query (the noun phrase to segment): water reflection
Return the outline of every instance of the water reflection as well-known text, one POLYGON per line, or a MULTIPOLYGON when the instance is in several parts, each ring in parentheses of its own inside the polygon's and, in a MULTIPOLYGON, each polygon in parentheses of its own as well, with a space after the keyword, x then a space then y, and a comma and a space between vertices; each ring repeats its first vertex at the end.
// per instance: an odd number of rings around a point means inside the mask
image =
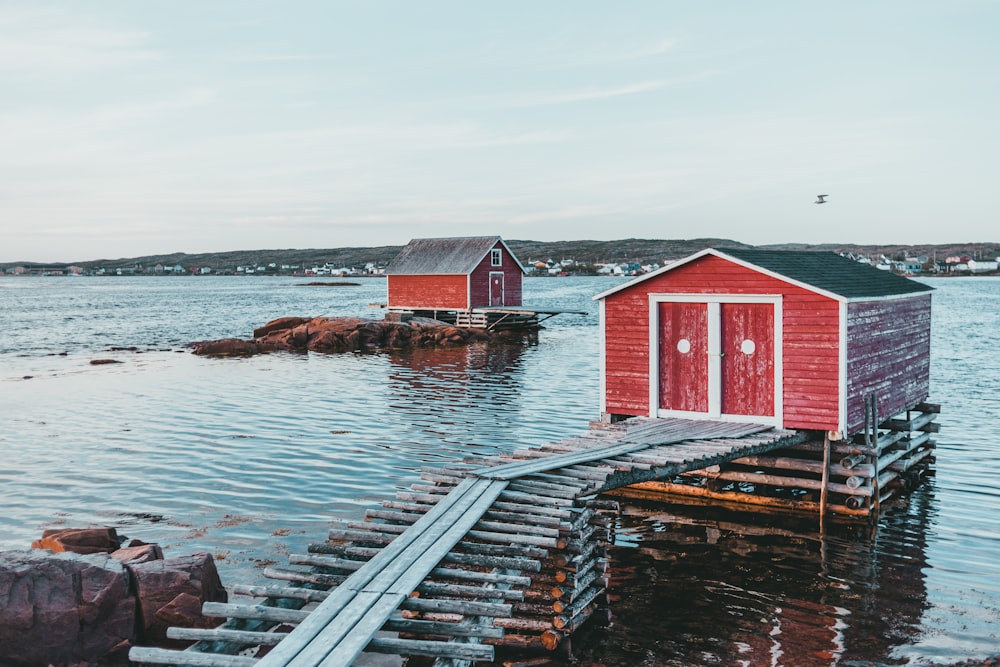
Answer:
MULTIPOLYGON (((926 567, 926 534, 933 495, 926 487, 884 513, 878 525, 836 524, 821 535, 815 517, 801 518, 692 505, 633 500, 623 503, 612 550, 609 598, 613 619, 609 628, 593 628, 573 640, 576 659, 611 665, 793 665, 800 667, 843 665, 877 656, 890 660, 899 647, 914 641, 927 606, 926 567)), ((888 664, 907 664, 901 658, 888 664)))
POLYGON ((522 388, 524 373, 520 366, 525 347, 521 344, 494 344, 480 343, 463 347, 396 350, 385 352, 388 363, 386 382, 387 399, 399 425, 417 431, 401 438, 426 445, 423 456, 453 460, 473 451, 490 454, 511 448, 515 444, 508 427, 522 408, 522 388))

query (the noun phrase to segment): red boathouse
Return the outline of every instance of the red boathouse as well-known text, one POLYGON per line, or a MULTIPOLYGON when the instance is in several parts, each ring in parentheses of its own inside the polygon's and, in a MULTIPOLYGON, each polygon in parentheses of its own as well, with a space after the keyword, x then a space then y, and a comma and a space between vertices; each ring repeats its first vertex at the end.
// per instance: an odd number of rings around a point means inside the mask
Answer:
POLYGON ((659 416, 752 421, 795 429, 830 431, 833 439, 845 438, 866 428, 866 403, 874 393, 878 414, 892 416, 911 409, 929 397, 931 287, 831 253, 745 249, 706 249, 599 295, 603 344, 601 406, 604 417, 659 416))
POLYGON ((522 277, 525 271, 522 265, 499 236, 473 237, 412 239, 386 269, 388 284, 388 307, 392 309, 417 311, 438 310, 467 310, 478 308, 520 306, 522 302, 522 277))

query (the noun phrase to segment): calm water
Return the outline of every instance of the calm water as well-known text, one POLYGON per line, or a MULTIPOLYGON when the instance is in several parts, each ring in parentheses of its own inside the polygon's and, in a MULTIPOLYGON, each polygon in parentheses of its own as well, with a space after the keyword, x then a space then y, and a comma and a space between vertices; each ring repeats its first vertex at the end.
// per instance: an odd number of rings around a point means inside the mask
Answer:
MULTIPOLYGON (((545 442, 582 432, 598 412, 598 331, 594 294, 613 285, 612 279, 531 279, 525 285, 526 301, 535 307, 586 310, 587 316, 563 315, 549 321, 537 345, 366 355, 277 354, 237 360, 199 359, 183 349, 189 341, 250 334, 253 328, 282 315, 381 315, 367 304, 384 300, 384 283, 373 278, 356 287, 306 288, 295 278, 206 277, 202 278, 0 278, 0 549, 26 548, 46 527, 114 524, 122 534, 160 543, 175 555, 204 549, 216 555, 225 583, 260 582, 260 568, 324 538, 330 519, 352 519, 416 480, 420 465, 545 442), (90 365, 92 359, 116 359, 118 364, 90 365)), ((1000 652, 1000 484, 996 476, 1000 382, 1000 279, 935 280, 932 399, 943 404, 935 478, 884 514, 877 527, 838 527, 821 538, 813 521, 641 503, 625 504, 613 551, 611 624, 574 638, 574 657, 602 665, 851 665, 870 661, 898 665, 981 657, 1000 652)))

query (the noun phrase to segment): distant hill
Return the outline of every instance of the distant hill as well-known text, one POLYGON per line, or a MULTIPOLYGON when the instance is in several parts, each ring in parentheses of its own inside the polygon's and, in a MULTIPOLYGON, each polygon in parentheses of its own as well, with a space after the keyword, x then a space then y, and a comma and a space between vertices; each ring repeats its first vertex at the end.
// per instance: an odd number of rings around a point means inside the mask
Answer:
POLYGON ((939 261, 951 256, 962 256, 967 255, 972 258, 983 259, 995 259, 1000 253, 1000 242, 966 242, 964 243, 930 244, 898 244, 876 245, 842 244, 772 244, 757 247, 763 249, 786 250, 829 251, 838 253, 849 252, 860 255, 870 256, 883 254, 892 259, 903 259, 907 257, 925 256, 929 258, 936 257, 939 261))
MULTIPOLYGON (((403 246, 380 246, 319 249, 268 249, 189 254, 175 253, 128 258, 83 260, 65 263, 14 262, 0 263, 0 270, 15 266, 56 268, 76 265, 88 270, 104 267, 109 270, 139 266, 152 267, 156 265, 192 267, 211 267, 216 271, 232 270, 239 266, 265 266, 271 263, 308 267, 330 263, 339 267, 361 267, 370 262, 384 267, 398 253, 403 246)), ((729 239, 709 238, 664 240, 631 238, 611 241, 579 240, 547 242, 524 240, 505 240, 509 246, 522 261, 571 259, 588 264, 607 262, 661 263, 688 255, 708 247, 727 248, 745 248, 753 246, 729 239)), ((758 246, 765 249, 849 252, 870 256, 886 255, 892 258, 923 255, 940 259, 953 255, 966 255, 982 258, 994 258, 1000 255, 1000 243, 971 242, 931 245, 802 244, 794 243, 758 246)))

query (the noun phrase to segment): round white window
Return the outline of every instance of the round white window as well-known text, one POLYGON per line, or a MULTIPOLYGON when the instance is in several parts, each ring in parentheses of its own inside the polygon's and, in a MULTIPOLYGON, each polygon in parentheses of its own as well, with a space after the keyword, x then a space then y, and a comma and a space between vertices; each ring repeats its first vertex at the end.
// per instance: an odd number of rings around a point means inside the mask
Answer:
POLYGON ((755 344, 752 340, 746 339, 742 341, 740 349, 744 354, 749 355, 753 354, 756 348, 755 344))
POLYGON ((686 354, 690 351, 691 347, 690 341, 687 339, 680 339, 677 344, 677 349, 681 354, 686 354))

